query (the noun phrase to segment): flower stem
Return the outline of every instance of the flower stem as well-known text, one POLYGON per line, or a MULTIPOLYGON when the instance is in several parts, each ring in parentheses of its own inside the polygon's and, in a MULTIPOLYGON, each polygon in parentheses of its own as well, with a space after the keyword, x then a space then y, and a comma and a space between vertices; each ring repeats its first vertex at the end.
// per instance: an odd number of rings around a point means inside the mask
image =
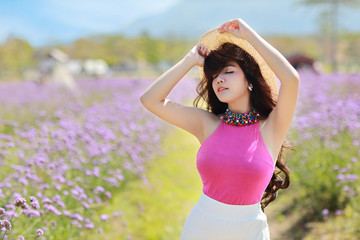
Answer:
MULTIPOLYGON (((14 212, 9 221, 11 224, 12 222, 11 221, 16 212, 18 208, 17 206, 14 212)), ((7 228, 6 231, 4 233, 2 240, 4 240, 4 238, 7 232, 7 228)))

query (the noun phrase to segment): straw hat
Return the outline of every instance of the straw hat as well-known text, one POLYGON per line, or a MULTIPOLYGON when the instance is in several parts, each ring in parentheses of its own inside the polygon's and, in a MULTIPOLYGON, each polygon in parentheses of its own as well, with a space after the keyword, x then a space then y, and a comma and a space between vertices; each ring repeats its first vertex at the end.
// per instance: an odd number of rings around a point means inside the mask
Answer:
POLYGON ((63 63, 67 62, 69 59, 68 55, 59 49, 55 49, 57 48, 53 49, 52 49, 49 54, 51 57, 60 62, 63 63))
MULTIPOLYGON (((269 86, 271 88, 272 94, 273 99, 277 99, 278 91, 279 90, 278 83, 276 77, 274 73, 266 63, 260 55, 249 42, 236 36, 232 34, 227 32, 221 33, 219 32, 218 28, 214 28, 203 35, 198 43, 203 43, 207 47, 209 51, 215 50, 219 47, 224 43, 229 42, 234 44, 240 47, 246 51, 255 59, 259 66, 262 74, 266 82, 269 86)), ((203 67, 199 67, 200 76, 201 78, 204 76, 203 67)))

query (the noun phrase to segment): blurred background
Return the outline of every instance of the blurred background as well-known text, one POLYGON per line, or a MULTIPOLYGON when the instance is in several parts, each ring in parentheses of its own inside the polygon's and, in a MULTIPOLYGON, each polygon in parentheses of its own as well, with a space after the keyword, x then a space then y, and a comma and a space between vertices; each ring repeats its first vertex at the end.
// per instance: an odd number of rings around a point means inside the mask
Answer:
POLYGON ((298 57, 294 61, 302 59, 305 63, 314 63, 318 70, 329 72, 359 72, 359 62, 357 58, 360 52, 359 34, 360 26, 359 1, 341 1, 279 0, 271 2, 265 0, 251 1, 225 1, 221 3, 217 1, 188 0, 157 0, 150 2, 144 0, 130 1, 105 1, 101 3, 94 1, 33 1, 17 0, 0 2, 2 28, 0 32, 0 80, 35 80, 40 61, 55 47, 64 52, 69 58, 68 66, 74 75, 99 75, 110 74, 115 75, 158 74, 180 59, 200 38, 203 33, 229 19, 241 17, 288 58, 298 57))
MULTIPOLYGON (((140 104, 139 97, 157 77, 181 59, 198 41, 204 32, 220 25, 228 20, 240 17, 283 54, 299 72, 301 79, 299 102, 288 138, 296 149, 296 154, 288 152, 291 175, 291 188, 279 192, 278 198, 266 208, 272 239, 284 240, 297 239, 360 239, 360 206, 359 202, 360 142, 360 0, 226 0, 222 1, 208 0, 105 0, 101 1, 85 0, 14 0, 0 2, 0 238, 5 239, 99 239, 179 239, 185 219, 200 196, 202 185, 196 169, 196 154, 200 145, 193 136, 168 124, 150 113, 140 104)), ((168 98, 190 106, 196 95, 196 84, 200 81, 195 67, 170 93, 168 98)))

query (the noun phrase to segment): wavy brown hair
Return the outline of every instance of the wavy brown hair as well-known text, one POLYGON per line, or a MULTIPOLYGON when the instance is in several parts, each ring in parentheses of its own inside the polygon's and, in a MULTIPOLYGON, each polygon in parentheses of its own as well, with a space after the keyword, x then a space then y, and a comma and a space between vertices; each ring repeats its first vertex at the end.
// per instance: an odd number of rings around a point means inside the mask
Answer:
MULTIPOLYGON (((252 107, 261 115, 262 119, 266 119, 276 105, 276 101, 272 97, 270 88, 261 73, 260 67, 250 54, 236 45, 231 43, 223 43, 218 49, 211 51, 204 61, 204 75, 203 77, 197 86, 196 90, 199 95, 196 98, 193 103, 197 108, 201 99, 205 101, 207 110, 215 114, 215 115, 222 114, 226 111, 228 104, 220 101, 217 97, 212 87, 213 76, 217 75, 231 60, 237 63, 243 71, 247 81, 253 85, 253 89, 250 93, 250 102, 252 107)), ((271 202, 276 199, 278 190, 288 188, 290 184, 290 177, 289 170, 286 166, 284 151, 286 149, 295 150, 286 140, 283 143, 277 159, 275 169, 272 177, 262 197, 261 202, 262 211, 271 202)))

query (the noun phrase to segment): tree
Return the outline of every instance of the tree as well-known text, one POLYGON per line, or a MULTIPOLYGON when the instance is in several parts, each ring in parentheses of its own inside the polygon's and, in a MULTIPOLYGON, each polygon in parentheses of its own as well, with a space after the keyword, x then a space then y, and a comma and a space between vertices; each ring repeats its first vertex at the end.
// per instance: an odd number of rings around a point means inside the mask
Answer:
POLYGON ((33 59, 34 50, 30 44, 27 41, 12 37, 7 39, 5 43, 0 47, 0 78, 8 80, 13 79, 17 79, 22 77, 21 75, 25 70, 34 66, 35 62, 33 59))
POLYGON ((325 8, 320 16, 322 28, 325 32, 329 31, 330 45, 330 60, 333 71, 337 71, 338 67, 338 63, 337 59, 338 51, 339 27, 339 11, 340 7, 358 7, 360 4, 360 0, 298 0, 298 3, 310 6, 317 5, 321 5, 325 6, 325 8))

